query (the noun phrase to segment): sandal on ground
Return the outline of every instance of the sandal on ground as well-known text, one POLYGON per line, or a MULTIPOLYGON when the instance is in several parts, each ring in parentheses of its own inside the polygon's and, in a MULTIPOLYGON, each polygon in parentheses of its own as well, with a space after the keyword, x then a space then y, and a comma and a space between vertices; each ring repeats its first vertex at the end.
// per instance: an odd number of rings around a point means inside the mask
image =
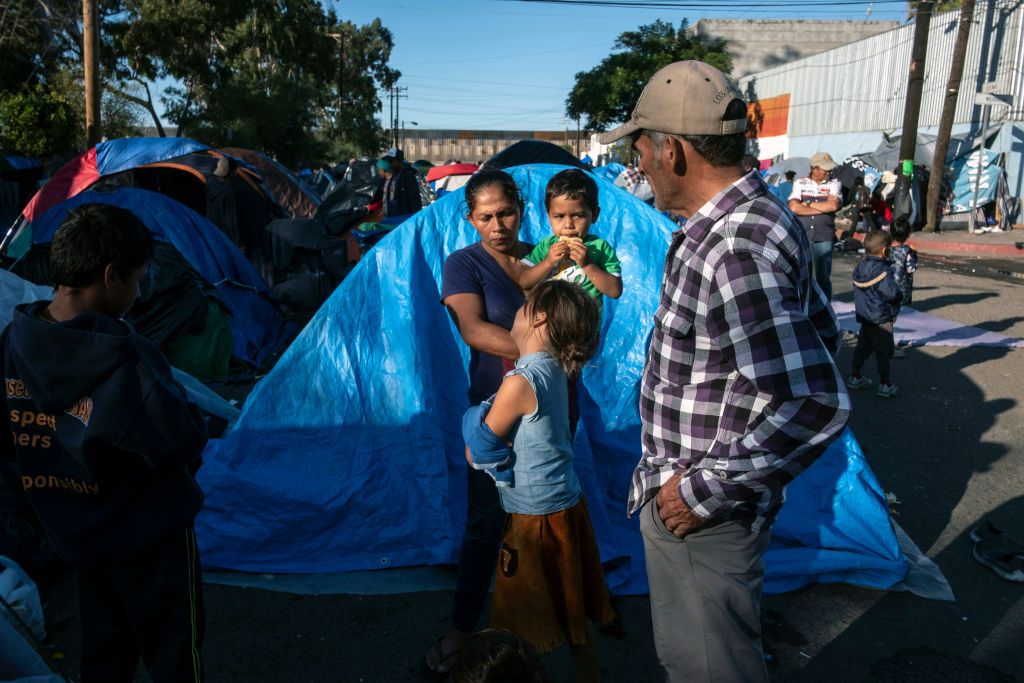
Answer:
POLYGON ((974 542, 988 541, 996 544, 1009 553, 1016 555, 1024 555, 1024 544, 997 527, 989 520, 985 520, 983 524, 971 530, 970 537, 974 542))
POLYGON ((993 541, 983 540, 975 544, 972 553, 975 559, 980 563, 994 571, 999 577, 1012 582, 1024 582, 1024 557, 1010 553, 993 541))
POLYGON ((446 635, 441 635, 424 656, 421 660, 420 665, 421 674, 430 680, 441 681, 447 680, 450 674, 451 661, 458 651, 457 647, 445 654, 443 644, 446 635), (430 666, 429 659, 431 653, 436 653, 437 657, 437 668, 430 666))

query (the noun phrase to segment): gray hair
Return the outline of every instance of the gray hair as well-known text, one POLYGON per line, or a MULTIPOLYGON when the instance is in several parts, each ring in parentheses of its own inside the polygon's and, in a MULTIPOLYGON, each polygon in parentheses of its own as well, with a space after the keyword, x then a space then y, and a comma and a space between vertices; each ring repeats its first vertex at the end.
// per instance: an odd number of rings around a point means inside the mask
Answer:
POLYGON ((670 134, 646 129, 641 129, 640 133, 647 136, 650 140, 652 144, 653 150, 656 156, 661 156, 665 142, 670 138, 675 136, 670 134))

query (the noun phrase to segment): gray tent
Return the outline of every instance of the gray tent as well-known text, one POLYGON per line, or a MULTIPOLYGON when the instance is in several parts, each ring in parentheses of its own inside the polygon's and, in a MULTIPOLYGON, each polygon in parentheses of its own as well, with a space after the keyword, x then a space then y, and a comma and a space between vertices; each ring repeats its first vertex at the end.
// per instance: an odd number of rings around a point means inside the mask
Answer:
POLYGON ((766 172, 765 176, 769 184, 773 185, 777 185, 783 181, 785 177, 785 173, 789 171, 795 171, 797 179, 808 176, 810 172, 810 159, 805 157, 793 157, 782 160, 772 165, 766 172))
MULTIPOLYGON (((853 155, 881 171, 896 169, 899 163, 901 136, 897 135, 886 136, 876 149, 870 153, 853 155)), ((919 133, 917 137, 917 145, 915 151, 915 164, 932 168, 936 139, 935 135, 919 133)), ((972 148, 975 140, 973 136, 951 136, 946 156, 946 166, 958 157, 969 152, 972 148)))

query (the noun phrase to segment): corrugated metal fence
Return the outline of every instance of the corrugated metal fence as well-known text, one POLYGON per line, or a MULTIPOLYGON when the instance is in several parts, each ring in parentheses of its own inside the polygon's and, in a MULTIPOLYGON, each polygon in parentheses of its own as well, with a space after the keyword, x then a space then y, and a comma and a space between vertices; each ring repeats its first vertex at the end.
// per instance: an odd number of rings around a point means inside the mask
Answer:
POLYGON ((528 131, 412 130, 406 129, 402 143, 403 151, 408 160, 426 159, 436 163, 442 163, 448 160, 458 160, 469 163, 484 161, 515 143, 524 140, 544 140, 560 146, 567 144, 574 152, 577 148, 576 131, 528 131))
MULTIPOLYGON (((904 105, 914 26, 909 25, 746 77, 738 82, 743 92, 759 100, 790 94, 788 136, 799 136, 877 130, 894 130, 902 125, 904 105)), ((1009 120, 1024 120, 1024 8, 1019 1, 996 0, 978 3, 971 32, 955 123, 980 122, 980 110, 973 105, 973 96, 987 82, 998 81, 1001 92, 1014 95, 1014 107, 1008 113, 1009 120)), ((919 123, 921 127, 937 126, 947 83, 958 24, 959 10, 937 14, 931 24, 919 123)), ((998 113, 993 110, 993 122, 998 122, 998 113)))

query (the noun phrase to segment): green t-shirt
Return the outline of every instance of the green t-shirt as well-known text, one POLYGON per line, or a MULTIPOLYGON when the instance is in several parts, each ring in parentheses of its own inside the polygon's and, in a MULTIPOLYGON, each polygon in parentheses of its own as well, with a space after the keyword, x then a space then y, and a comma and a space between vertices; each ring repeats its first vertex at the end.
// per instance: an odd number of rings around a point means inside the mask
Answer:
MULTIPOLYGON (((592 234, 588 234, 583 240, 587 248, 588 259, 607 273, 618 276, 621 274, 621 265, 611 244, 604 240, 592 234)), ((579 284, 593 298, 600 299, 602 293, 575 263, 569 260, 562 260, 548 275, 548 279, 559 279, 579 284)), ((542 262, 547 257, 551 246, 560 239, 553 234, 541 241, 522 261, 532 267, 542 262)))

